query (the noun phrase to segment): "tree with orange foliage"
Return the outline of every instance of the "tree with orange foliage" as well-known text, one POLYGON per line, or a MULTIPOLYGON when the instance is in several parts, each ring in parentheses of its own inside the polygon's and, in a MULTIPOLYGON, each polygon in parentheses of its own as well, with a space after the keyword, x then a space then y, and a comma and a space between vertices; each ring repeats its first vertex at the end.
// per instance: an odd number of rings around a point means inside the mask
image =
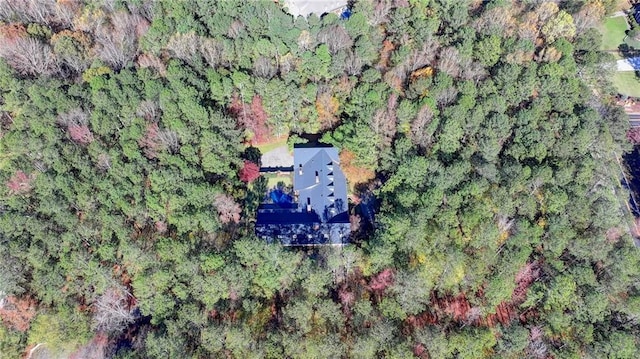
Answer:
POLYGON ((23 332, 28 330, 31 322, 36 314, 36 301, 28 297, 18 298, 13 296, 9 296, 5 298, 0 298, 0 319, 2 320, 3 324, 15 330, 23 332))
POLYGON ((363 183, 375 178, 375 172, 369 169, 356 165, 356 158, 354 153, 348 150, 344 149, 339 154, 341 168, 347 179, 350 184, 354 185, 358 183, 363 183))
POLYGON ((94 56, 92 49, 92 40, 86 33, 76 31, 65 30, 55 34, 51 38, 51 43, 53 46, 53 51, 57 58, 69 69, 77 73, 80 73, 87 69, 90 64, 93 60, 94 56))
POLYGON ((330 91, 326 91, 318 94, 315 105, 318 114, 318 118, 321 127, 321 131, 329 129, 335 126, 339 120, 336 115, 338 111, 339 105, 338 100, 334 97, 330 91))

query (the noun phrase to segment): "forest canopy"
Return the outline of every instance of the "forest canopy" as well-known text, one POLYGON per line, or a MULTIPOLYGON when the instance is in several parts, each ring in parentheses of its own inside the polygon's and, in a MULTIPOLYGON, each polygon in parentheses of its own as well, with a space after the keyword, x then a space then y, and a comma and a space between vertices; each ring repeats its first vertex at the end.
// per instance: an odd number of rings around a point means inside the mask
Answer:
POLYGON ((633 242, 618 158, 630 149, 625 139, 628 117, 614 103, 614 91, 608 79, 613 56, 600 50, 599 23, 616 6, 613 0, 532 1, 356 0, 348 17, 333 13, 294 18, 274 1, 65 0, 0 1, 0 352, 3 357, 154 358, 492 358, 637 358, 640 353, 640 256, 633 242), (257 239, 254 234, 255 210, 266 191, 266 179, 257 175, 258 159, 254 146, 287 136, 291 145, 311 133, 337 148, 351 187, 352 244, 341 248, 289 249, 257 239), (363 225, 372 217, 354 207, 370 197, 376 205, 375 223, 363 225))

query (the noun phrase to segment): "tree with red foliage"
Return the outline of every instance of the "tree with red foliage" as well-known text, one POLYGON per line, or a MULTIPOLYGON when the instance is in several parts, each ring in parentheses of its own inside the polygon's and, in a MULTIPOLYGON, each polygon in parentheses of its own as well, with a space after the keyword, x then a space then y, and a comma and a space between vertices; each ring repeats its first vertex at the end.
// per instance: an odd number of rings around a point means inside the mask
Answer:
POLYGON ((532 283, 540 276, 540 270, 536 261, 532 263, 528 263, 522 268, 518 272, 515 277, 516 287, 512 294, 512 302, 519 304, 525 301, 526 299, 527 292, 532 283))
POLYGON ((158 134, 159 130, 157 123, 152 123, 147 126, 145 133, 143 137, 139 139, 138 144, 143 150, 145 156, 150 159, 153 159, 157 157, 157 153, 159 150, 158 134))
POLYGON ((69 134, 73 141, 80 144, 85 145, 91 143, 94 139, 93 135, 87 125, 81 125, 73 124, 68 127, 69 134))
POLYGON ((376 275, 372 277, 369 284, 369 288, 373 291, 377 293, 382 293, 387 288, 391 286, 394 282, 394 274, 393 269, 387 268, 382 271, 376 275))
POLYGON ((23 171, 19 170, 14 173, 14 174, 9 180, 6 184, 10 194, 23 194, 29 192, 32 188, 32 182, 35 178, 35 174, 27 175, 23 171))
POLYGON ((640 144, 640 127, 636 127, 629 130, 626 135, 627 139, 633 144, 640 144))
POLYGON ((350 307, 355 303, 356 299, 354 292, 350 290, 349 286, 343 283, 340 287, 338 291, 338 296, 340 300, 340 302, 343 306, 344 310, 350 307))
POLYGON ((249 183, 253 182, 256 179, 260 176, 259 168, 258 165, 253 162, 246 160, 245 159, 243 167, 240 171, 239 176, 241 181, 249 183))
POLYGON ((251 122, 250 129, 253 133, 254 137, 253 140, 256 142, 264 141, 268 136, 270 132, 266 123, 268 117, 262 105, 262 100, 260 96, 254 95, 251 105, 251 122))
POLYGON ((416 343, 413 348, 413 353, 416 357, 421 358, 429 358, 428 353, 425 346, 424 345, 420 343, 416 343))
POLYGON ((228 108, 229 113, 236 119, 238 127, 242 128, 248 132, 248 138, 254 143, 264 141, 269 135, 270 131, 266 123, 268 117, 262 105, 262 100, 260 96, 254 95, 250 106, 247 106, 239 97, 235 93, 228 108))
POLYGON ((233 116, 237 121, 238 127, 246 128, 246 124, 250 121, 248 119, 250 114, 250 110, 247 106, 239 97, 236 92, 232 97, 231 102, 228 107, 229 114, 233 116))
POLYGON ((90 143, 95 139, 88 126, 89 114, 80 108, 74 108, 68 112, 59 115, 57 120, 60 125, 65 126, 72 140, 79 144, 85 145, 90 143))

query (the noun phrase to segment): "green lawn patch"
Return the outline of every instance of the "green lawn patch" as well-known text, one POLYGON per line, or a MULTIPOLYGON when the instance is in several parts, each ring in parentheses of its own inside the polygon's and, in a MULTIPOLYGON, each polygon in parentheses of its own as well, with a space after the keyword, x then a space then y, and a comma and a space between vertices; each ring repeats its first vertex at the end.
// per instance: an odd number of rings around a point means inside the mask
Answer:
POLYGON ((267 178, 267 188, 272 188, 276 187, 279 182, 283 182, 285 186, 292 186, 293 184, 292 178, 290 174, 286 174, 278 175, 274 173, 267 173, 262 175, 267 178))
POLYGON ((631 47, 632 47, 637 50, 640 50, 640 41, 635 40, 632 38, 628 36, 624 38, 624 43, 631 47))
POLYGON ((269 142, 266 142, 255 146, 260 150, 260 152, 263 154, 276 148, 283 146, 287 146, 287 136, 282 136, 280 137, 275 139, 269 142))
POLYGON ((616 72, 613 79, 613 82, 617 89, 620 94, 622 94, 634 97, 640 97, 640 81, 636 75, 632 70, 627 72, 616 72))
POLYGON ((603 35, 601 49, 606 50, 617 50, 619 45, 623 43, 626 35, 627 25, 626 17, 619 16, 617 17, 611 17, 606 19, 601 29, 603 35))

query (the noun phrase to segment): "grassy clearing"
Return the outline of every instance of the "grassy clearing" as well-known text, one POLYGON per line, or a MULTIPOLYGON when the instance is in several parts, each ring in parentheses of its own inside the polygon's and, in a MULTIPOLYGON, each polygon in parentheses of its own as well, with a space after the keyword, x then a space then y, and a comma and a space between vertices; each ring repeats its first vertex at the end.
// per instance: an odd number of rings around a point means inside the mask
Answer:
POLYGON ((604 50, 617 50, 619 45, 623 43, 626 35, 625 33, 627 29, 627 22, 625 17, 619 16, 621 17, 611 17, 606 19, 601 29, 603 35, 601 49, 604 50))
POLYGON ((291 186, 293 185, 292 178, 290 174, 283 174, 278 176, 277 174, 271 173, 266 173, 268 174, 263 174, 267 179, 267 184, 268 188, 272 188, 276 187, 279 182, 283 182, 286 186, 291 186))
POLYGON ((635 40, 632 38, 627 36, 624 41, 624 43, 636 49, 636 50, 640 49, 640 41, 635 40))
POLYGON ((640 81, 634 72, 630 71, 628 72, 616 72, 613 79, 613 82, 617 89, 619 93, 630 96, 635 97, 640 97, 640 81))
POLYGON ((287 146, 287 136, 280 136, 282 137, 274 138, 272 141, 264 143, 255 146, 261 151, 262 155, 263 154, 276 148, 283 146, 287 146))

